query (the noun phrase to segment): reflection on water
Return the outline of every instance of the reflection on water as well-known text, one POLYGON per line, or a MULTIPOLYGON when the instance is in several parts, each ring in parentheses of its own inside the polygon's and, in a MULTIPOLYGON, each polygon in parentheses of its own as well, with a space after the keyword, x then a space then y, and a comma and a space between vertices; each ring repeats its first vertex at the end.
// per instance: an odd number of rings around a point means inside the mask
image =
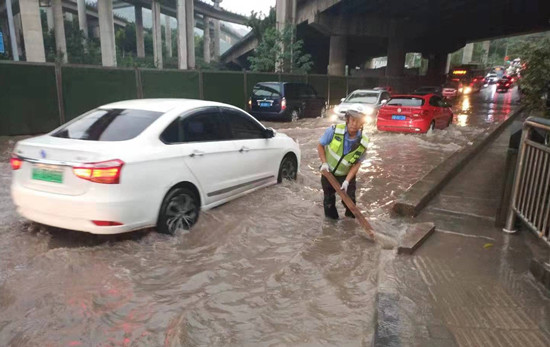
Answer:
POLYGON ((468 119, 469 115, 467 114, 459 114, 457 117, 457 125, 464 127, 468 125, 468 119))
MULTIPOLYGON (((135 237, 116 239, 42 227, 22 222, 16 215, 9 199, 10 167, 0 163, 0 213, 4 213, 0 235, 0 345, 51 345, 150 346, 169 345, 368 345, 372 340, 379 251, 378 245, 362 240, 360 227, 354 220, 326 221, 323 216, 317 144, 324 131, 332 123, 327 119, 303 119, 293 123, 274 123, 266 124, 299 140, 302 152, 299 180, 259 191, 202 214, 196 227, 190 232, 172 237, 151 232, 135 237)), ((458 101, 454 111, 464 124, 436 131, 429 135, 382 133, 371 127, 365 129, 371 136, 371 147, 358 175, 357 204, 365 212, 376 231, 398 237, 406 227, 389 215, 394 201, 413 184, 446 158, 462 148, 489 126, 486 122, 491 97, 483 91, 458 101)), ((503 121, 510 106, 503 96, 495 100, 494 122, 503 121)), ((343 208, 338 204, 342 217, 343 208)))

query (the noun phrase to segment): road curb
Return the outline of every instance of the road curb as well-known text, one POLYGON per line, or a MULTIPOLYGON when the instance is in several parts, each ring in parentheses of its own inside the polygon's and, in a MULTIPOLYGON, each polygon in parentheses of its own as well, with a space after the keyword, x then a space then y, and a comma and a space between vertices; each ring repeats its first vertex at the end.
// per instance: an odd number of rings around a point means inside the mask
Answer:
POLYGON ((399 215, 404 216, 413 217, 417 216, 420 212, 443 187, 457 174, 461 171, 463 167, 483 149, 497 137, 501 134, 503 130, 511 124, 522 112, 524 108, 520 106, 517 110, 513 111, 508 118, 496 127, 488 134, 485 132, 476 137, 472 145, 468 146, 452 155, 409 188, 396 202, 393 207, 393 211, 399 215))

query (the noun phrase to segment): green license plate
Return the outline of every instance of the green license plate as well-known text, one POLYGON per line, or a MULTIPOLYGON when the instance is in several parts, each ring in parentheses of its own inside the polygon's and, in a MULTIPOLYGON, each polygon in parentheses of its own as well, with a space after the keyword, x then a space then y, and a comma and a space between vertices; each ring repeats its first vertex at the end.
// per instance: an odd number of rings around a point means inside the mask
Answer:
POLYGON ((32 179, 37 180, 56 183, 62 183, 63 179, 63 174, 62 170, 54 169, 42 168, 38 167, 34 167, 32 170, 32 179))

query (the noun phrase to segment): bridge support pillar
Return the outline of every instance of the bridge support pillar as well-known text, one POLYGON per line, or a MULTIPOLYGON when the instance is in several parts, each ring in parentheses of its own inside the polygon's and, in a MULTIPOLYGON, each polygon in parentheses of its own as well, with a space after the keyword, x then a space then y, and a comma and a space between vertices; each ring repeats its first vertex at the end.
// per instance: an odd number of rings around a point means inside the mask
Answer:
POLYGON ((100 39, 102 62, 102 66, 113 67, 117 67, 115 43, 114 24, 112 1, 100 0, 97 3, 98 15, 99 19, 100 39))
POLYGON ((52 0, 52 4, 54 19, 54 27, 56 46, 56 54, 62 54, 62 60, 65 64, 68 61, 66 44, 66 40, 64 26, 64 19, 62 5, 62 0, 52 0))
POLYGON ((185 22, 186 26, 187 44, 187 65, 189 69, 195 69, 196 62, 195 59, 195 52, 194 29, 195 25, 194 14, 194 0, 185 0, 185 14, 186 18, 185 22))
POLYGON ((406 52, 405 52, 403 40, 397 37, 390 37, 388 41, 387 63, 386 72, 386 77, 398 77, 404 75, 404 68, 406 52))
POLYGON ((48 31, 50 31, 54 29, 54 25, 53 12, 52 6, 48 6, 50 7, 45 7, 45 9, 47 20, 48 31))
MULTIPOLYGON (((189 66, 188 61, 188 38, 187 13, 187 0, 178 0, 176 5, 177 9, 177 39, 178 61, 178 68, 186 70, 189 66)), ((193 45, 194 47, 194 38, 192 35, 193 45)))
POLYGON ((443 53, 434 54, 429 56, 428 69, 427 74, 431 79, 435 80, 445 75, 446 71, 447 61, 447 54, 443 53))
POLYGON ((468 64, 472 61, 474 45, 473 43, 470 43, 466 44, 463 51, 462 64, 468 64))
POLYGON ((157 1, 152 1, 152 23, 153 43, 154 59, 154 63, 157 68, 162 69, 163 67, 162 41, 161 25, 160 18, 160 3, 157 1))
POLYGON ((483 63, 486 64, 488 63, 488 59, 491 42, 492 41, 483 41, 482 44, 483 55, 481 60, 482 60, 483 63))
MULTIPOLYGON (((213 19, 213 24, 214 28, 213 33, 213 60, 215 61, 219 61, 220 57, 220 21, 217 19, 213 19)), ((220 7, 220 2, 223 0, 213 0, 214 2, 214 7, 219 9, 220 7)))
POLYGON ((346 59, 347 47, 347 38, 344 36, 336 36, 334 35, 330 37, 329 63, 327 70, 328 75, 343 76, 345 72, 346 59))
POLYGON ((167 15, 165 15, 165 44, 167 53, 167 57, 172 57, 172 39, 171 34, 172 36, 171 21, 171 17, 167 15))
POLYGON ((210 45, 211 47, 210 28, 210 18, 206 16, 203 16, 204 26, 203 45, 204 43, 203 52, 204 62, 208 64, 210 63, 211 59, 211 52, 210 45))
POLYGON ((36 62, 45 62, 45 53, 39 7, 38 1, 32 0, 20 0, 19 2, 23 31, 25 51, 27 61, 36 62))
POLYGON ((84 36, 87 40, 88 36, 88 29, 86 11, 86 5, 85 0, 78 0, 77 4, 78 12, 79 27, 82 32, 83 30, 84 36))
POLYGON ((143 16, 142 7, 140 6, 135 6, 134 10, 135 12, 136 37, 136 39, 137 57, 141 58, 145 57, 144 40, 143 20, 143 16))

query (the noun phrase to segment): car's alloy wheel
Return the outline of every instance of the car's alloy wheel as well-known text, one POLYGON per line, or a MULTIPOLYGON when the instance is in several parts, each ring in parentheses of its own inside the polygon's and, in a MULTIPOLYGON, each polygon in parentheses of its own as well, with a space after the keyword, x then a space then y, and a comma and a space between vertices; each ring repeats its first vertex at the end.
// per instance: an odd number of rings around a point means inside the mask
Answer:
POLYGON ((296 160, 290 155, 286 155, 283 159, 280 166, 278 177, 278 183, 282 183, 283 179, 290 180, 296 180, 297 174, 297 165, 296 160))
POLYGON ((429 127, 428 132, 429 133, 431 133, 435 131, 435 121, 432 121, 429 127))
POLYGON ((163 202, 161 209, 157 226, 157 230, 160 232, 173 235, 179 230, 188 230, 197 222, 200 208, 198 199, 195 193, 189 189, 184 187, 174 189, 168 193, 163 202))

